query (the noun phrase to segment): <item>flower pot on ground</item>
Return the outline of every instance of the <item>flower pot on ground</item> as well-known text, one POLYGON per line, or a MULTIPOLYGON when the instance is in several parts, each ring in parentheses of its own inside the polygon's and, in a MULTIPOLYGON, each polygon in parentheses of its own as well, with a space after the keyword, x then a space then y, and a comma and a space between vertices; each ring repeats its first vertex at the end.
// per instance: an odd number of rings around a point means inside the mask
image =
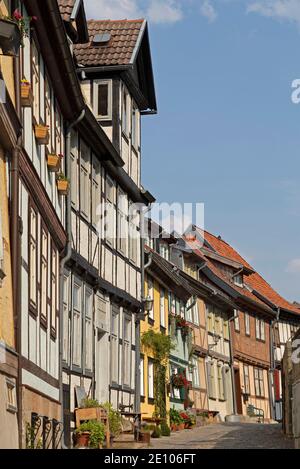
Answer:
POLYGON ((33 102, 33 96, 30 82, 29 82, 26 80, 22 80, 21 83, 21 105, 24 107, 31 107, 33 102))
POLYGON ((142 443, 146 443, 144 444, 150 445, 151 436, 149 431, 141 431, 139 434, 139 441, 142 443))
POLYGON ((43 144, 47 145, 49 142, 49 127, 46 125, 39 124, 41 125, 35 125, 35 135, 37 143, 41 145, 43 144))
POLYGON ((58 172, 60 168, 61 162, 61 155, 52 154, 48 154, 47 159, 47 165, 50 172, 58 172))
POLYGON ((90 432, 83 432, 81 433, 77 433, 75 437, 76 439, 76 446, 79 447, 87 447, 89 446, 90 432))
POLYGON ((179 426, 179 431, 181 431, 185 429, 185 424, 184 423, 180 423, 179 426))
POLYGON ((60 174, 57 179, 57 188, 60 196, 61 195, 67 195, 69 191, 69 182, 67 178, 62 174, 60 174))
POLYGON ((88 437, 88 447, 95 449, 99 449, 102 448, 103 443, 105 439, 105 429, 104 424, 98 421, 94 420, 90 420, 81 424, 75 431, 76 441, 78 445, 78 438, 84 435, 84 438, 82 438, 82 442, 86 442, 88 437))

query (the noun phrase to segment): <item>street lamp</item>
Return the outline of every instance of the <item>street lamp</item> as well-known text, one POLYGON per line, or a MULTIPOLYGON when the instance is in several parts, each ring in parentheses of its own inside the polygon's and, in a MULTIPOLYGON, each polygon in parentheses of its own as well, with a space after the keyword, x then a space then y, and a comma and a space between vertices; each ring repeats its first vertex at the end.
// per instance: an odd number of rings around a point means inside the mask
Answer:
POLYGON ((143 309, 147 316, 149 314, 153 307, 154 300, 148 295, 145 299, 144 298, 142 302, 143 304, 143 309))

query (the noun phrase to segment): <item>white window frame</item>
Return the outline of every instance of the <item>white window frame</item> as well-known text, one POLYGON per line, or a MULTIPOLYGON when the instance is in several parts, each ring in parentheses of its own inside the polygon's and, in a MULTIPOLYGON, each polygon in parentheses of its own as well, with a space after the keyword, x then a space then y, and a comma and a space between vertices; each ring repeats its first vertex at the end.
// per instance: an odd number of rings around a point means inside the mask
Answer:
POLYGON ((85 286, 85 308, 84 306, 85 318, 85 369, 91 371, 93 367, 93 307, 94 309, 93 302, 93 291, 89 288, 85 286))
POLYGON ((127 198, 125 192, 118 188, 117 195, 118 199, 117 200, 117 237, 118 249, 125 257, 127 250, 128 228, 128 223, 127 219, 128 215, 128 203, 127 198))
POLYGON ((261 341, 265 341, 265 322, 264 320, 257 317, 256 318, 256 339, 261 341))
POLYGON ((90 215, 90 202, 91 204, 90 195, 90 155, 90 149, 88 145, 81 139, 80 146, 80 211, 83 216, 89 221, 90 215))
POLYGON ((29 229, 30 249, 30 269, 29 282, 30 302, 33 307, 37 309, 37 273, 38 251, 37 226, 38 226, 38 213, 31 205, 30 210, 30 225, 29 229))
POLYGON ((121 107, 122 111, 121 122, 122 131, 128 138, 130 132, 129 127, 130 127, 129 120, 129 113, 130 103, 129 94, 125 86, 123 85, 122 89, 121 98, 121 107))
POLYGON ((139 110, 137 106, 133 101, 132 104, 132 111, 131 116, 132 114, 131 131, 131 136, 132 144, 136 151, 138 151, 139 145, 139 110))
POLYGON ((120 313, 120 309, 116 306, 112 304, 111 321, 111 332, 110 341, 111 345, 110 349, 111 355, 111 383, 118 384, 119 380, 119 329, 120 313), (116 329, 112 329, 114 325, 116 325, 116 329))
POLYGON ((245 334, 248 336, 250 336, 250 317, 249 313, 245 312, 244 314, 245 326, 245 334))
POLYGON ((17 405, 16 387, 16 383, 15 379, 6 377, 6 410, 11 413, 16 414, 18 410, 17 405))
POLYGON ((244 382, 244 392, 249 395, 250 395, 250 380, 249 365, 244 364, 243 366, 244 382))
POLYGON ((193 356, 192 359, 192 379, 193 387, 200 387, 200 378, 199 365, 199 361, 197 357, 193 356))
POLYGON ((123 367, 124 371, 123 376, 123 385, 130 388, 131 382, 131 355, 132 333, 132 320, 129 314, 124 313, 123 320, 124 320, 123 331, 123 367), (126 333, 126 322, 128 326, 128 336, 126 333))
POLYGON ((142 356, 140 359, 140 395, 143 397, 145 397, 145 390, 144 373, 144 368, 145 362, 144 364, 144 359, 142 356))
POLYGON ((225 384, 224 379, 223 366, 222 364, 218 364, 217 366, 217 370, 218 388, 218 396, 219 400, 224 401, 225 401, 225 384))
POLYGON ((240 287, 243 287, 244 283, 243 282, 243 276, 242 274, 238 274, 233 277, 233 280, 234 284, 240 287))
POLYGON ((112 80, 95 80, 93 83, 93 107, 94 113, 97 119, 98 120, 103 121, 112 120, 112 80), (107 104, 108 109, 108 113, 105 115, 99 115, 98 112, 99 108, 98 106, 99 86, 101 85, 107 85, 108 93, 107 99, 108 105, 107 104))
POLYGON ((154 364, 153 360, 149 359, 148 360, 148 399, 154 399, 154 364))
POLYGON ((83 286, 81 281, 74 277, 73 284, 72 298, 73 320, 73 353, 72 362, 76 367, 81 368, 82 364, 82 292, 83 286), (75 308, 75 300, 74 302, 75 294, 75 288, 78 292, 78 304, 75 308))
POLYGON ((165 290, 162 286, 160 289, 160 326, 164 328, 166 327, 166 315, 165 300, 166 296, 165 295, 165 290))
POLYGON ((69 363, 68 356, 69 358, 70 331, 70 327, 69 308, 69 299, 70 277, 68 274, 64 274, 63 285, 63 360, 67 363, 69 363))
POLYGON ((234 328, 236 332, 240 332, 240 325, 239 312, 236 308, 234 311, 234 328))

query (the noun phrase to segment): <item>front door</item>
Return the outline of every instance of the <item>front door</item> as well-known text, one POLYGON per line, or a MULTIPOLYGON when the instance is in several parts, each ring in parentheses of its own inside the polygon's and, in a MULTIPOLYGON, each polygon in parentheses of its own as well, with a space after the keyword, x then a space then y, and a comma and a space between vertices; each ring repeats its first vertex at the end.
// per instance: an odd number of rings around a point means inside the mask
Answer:
POLYGON ((237 413, 241 415, 243 414, 242 401, 241 387, 240 374, 239 369, 235 369, 234 372, 235 383, 236 401, 237 413))

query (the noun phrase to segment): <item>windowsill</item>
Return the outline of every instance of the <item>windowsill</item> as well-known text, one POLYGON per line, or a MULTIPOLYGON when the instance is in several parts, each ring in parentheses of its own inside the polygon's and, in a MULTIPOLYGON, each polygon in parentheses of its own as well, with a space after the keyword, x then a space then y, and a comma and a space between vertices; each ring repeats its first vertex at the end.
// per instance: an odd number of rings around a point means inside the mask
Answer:
POLYGON ((165 335, 166 333, 166 327, 161 325, 160 328, 160 332, 165 335))
POLYGON ((7 404, 7 412, 14 414, 16 414, 18 411, 17 407, 10 404, 7 404))
POLYGON ((155 402, 154 398, 152 398, 148 397, 148 404, 153 405, 155 404, 155 402))
POLYGON ((261 339, 257 338, 256 337, 256 341, 262 343, 266 343, 266 340, 261 339))
POLYGON ((151 324, 149 325, 154 326, 155 322, 154 319, 153 319, 148 316, 148 324, 151 324))

